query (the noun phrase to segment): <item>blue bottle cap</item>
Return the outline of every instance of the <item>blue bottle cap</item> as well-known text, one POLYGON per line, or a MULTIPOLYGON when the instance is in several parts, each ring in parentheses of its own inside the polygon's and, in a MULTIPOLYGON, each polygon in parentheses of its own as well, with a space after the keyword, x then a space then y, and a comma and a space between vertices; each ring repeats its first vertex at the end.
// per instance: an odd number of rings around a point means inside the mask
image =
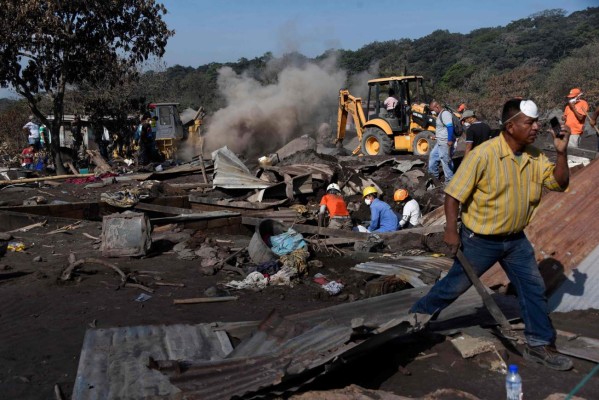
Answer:
POLYGON ((509 365, 509 373, 518 373, 518 366, 513 364, 509 365))

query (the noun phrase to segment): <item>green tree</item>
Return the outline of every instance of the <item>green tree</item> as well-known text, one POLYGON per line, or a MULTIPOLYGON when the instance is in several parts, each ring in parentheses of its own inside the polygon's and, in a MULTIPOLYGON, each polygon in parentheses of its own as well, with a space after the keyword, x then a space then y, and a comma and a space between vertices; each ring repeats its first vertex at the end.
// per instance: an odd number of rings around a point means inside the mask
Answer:
POLYGON ((90 85, 102 82, 109 86, 116 86, 128 76, 135 74, 136 66, 153 55, 162 57, 168 38, 175 33, 168 29, 162 18, 167 11, 163 5, 151 0, 72 0, 68 1, 50 0, 16 0, 4 3, 0 10, 0 86, 11 86, 26 99, 31 110, 42 122, 50 128, 52 141, 51 151, 58 173, 64 173, 59 147, 59 132, 64 112, 64 100, 66 88, 75 88, 84 82, 90 85), (53 120, 49 121, 40 105, 44 97, 50 98, 53 120))

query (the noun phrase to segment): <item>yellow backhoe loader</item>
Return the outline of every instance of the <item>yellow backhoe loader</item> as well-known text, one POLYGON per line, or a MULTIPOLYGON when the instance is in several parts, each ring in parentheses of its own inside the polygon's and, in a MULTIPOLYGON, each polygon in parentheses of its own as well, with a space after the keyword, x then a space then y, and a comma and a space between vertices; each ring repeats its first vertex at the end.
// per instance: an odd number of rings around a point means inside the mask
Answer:
POLYGON ((353 154, 375 155, 389 154, 395 151, 411 152, 417 155, 428 155, 432 149, 434 142, 435 120, 428 109, 428 100, 424 88, 422 76, 400 76, 368 80, 369 91, 365 110, 361 98, 351 95, 347 89, 341 89, 339 95, 339 105, 336 143, 340 147, 345 137, 348 114, 352 115, 360 145, 354 150, 353 154), (389 96, 391 88, 397 100, 397 104, 393 110, 387 110, 383 103, 389 96))

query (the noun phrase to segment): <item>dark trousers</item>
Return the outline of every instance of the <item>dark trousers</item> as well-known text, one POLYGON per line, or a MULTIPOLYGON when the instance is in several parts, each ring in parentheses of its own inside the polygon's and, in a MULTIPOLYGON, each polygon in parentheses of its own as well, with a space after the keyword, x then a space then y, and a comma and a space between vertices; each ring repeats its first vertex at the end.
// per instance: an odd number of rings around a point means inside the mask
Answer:
MULTIPOLYGON (((549 318, 545 286, 536 262, 533 248, 523 232, 517 234, 504 237, 477 235, 464 226, 461 230, 462 250, 465 256, 472 264, 476 274, 480 276, 498 261, 517 291, 522 319, 525 323, 525 335, 530 346, 537 346, 551 344, 555 341, 555 331, 549 318)), ((470 287, 471 283, 458 259, 455 257, 453 265, 446 276, 435 284, 431 289, 428 294, 413 305, 410 311, 415 313, 432 314, 447 307, 470 287)))

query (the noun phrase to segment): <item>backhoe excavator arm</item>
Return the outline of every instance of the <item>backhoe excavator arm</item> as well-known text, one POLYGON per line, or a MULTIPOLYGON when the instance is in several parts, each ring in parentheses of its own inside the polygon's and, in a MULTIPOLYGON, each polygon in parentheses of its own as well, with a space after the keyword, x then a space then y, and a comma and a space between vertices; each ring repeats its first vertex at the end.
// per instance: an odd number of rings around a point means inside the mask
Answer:
POLYGON ((361 140, 365 122, 366 124, 366 118, 362 107, 361 98, 352 96, 347 89, 341 89, 339 95, 339 105, 338 112, 337 131, 336 144, 340 145, 342 143, 345 136, 348 113, 351 113, 356 128, 358 139, 361 140))

